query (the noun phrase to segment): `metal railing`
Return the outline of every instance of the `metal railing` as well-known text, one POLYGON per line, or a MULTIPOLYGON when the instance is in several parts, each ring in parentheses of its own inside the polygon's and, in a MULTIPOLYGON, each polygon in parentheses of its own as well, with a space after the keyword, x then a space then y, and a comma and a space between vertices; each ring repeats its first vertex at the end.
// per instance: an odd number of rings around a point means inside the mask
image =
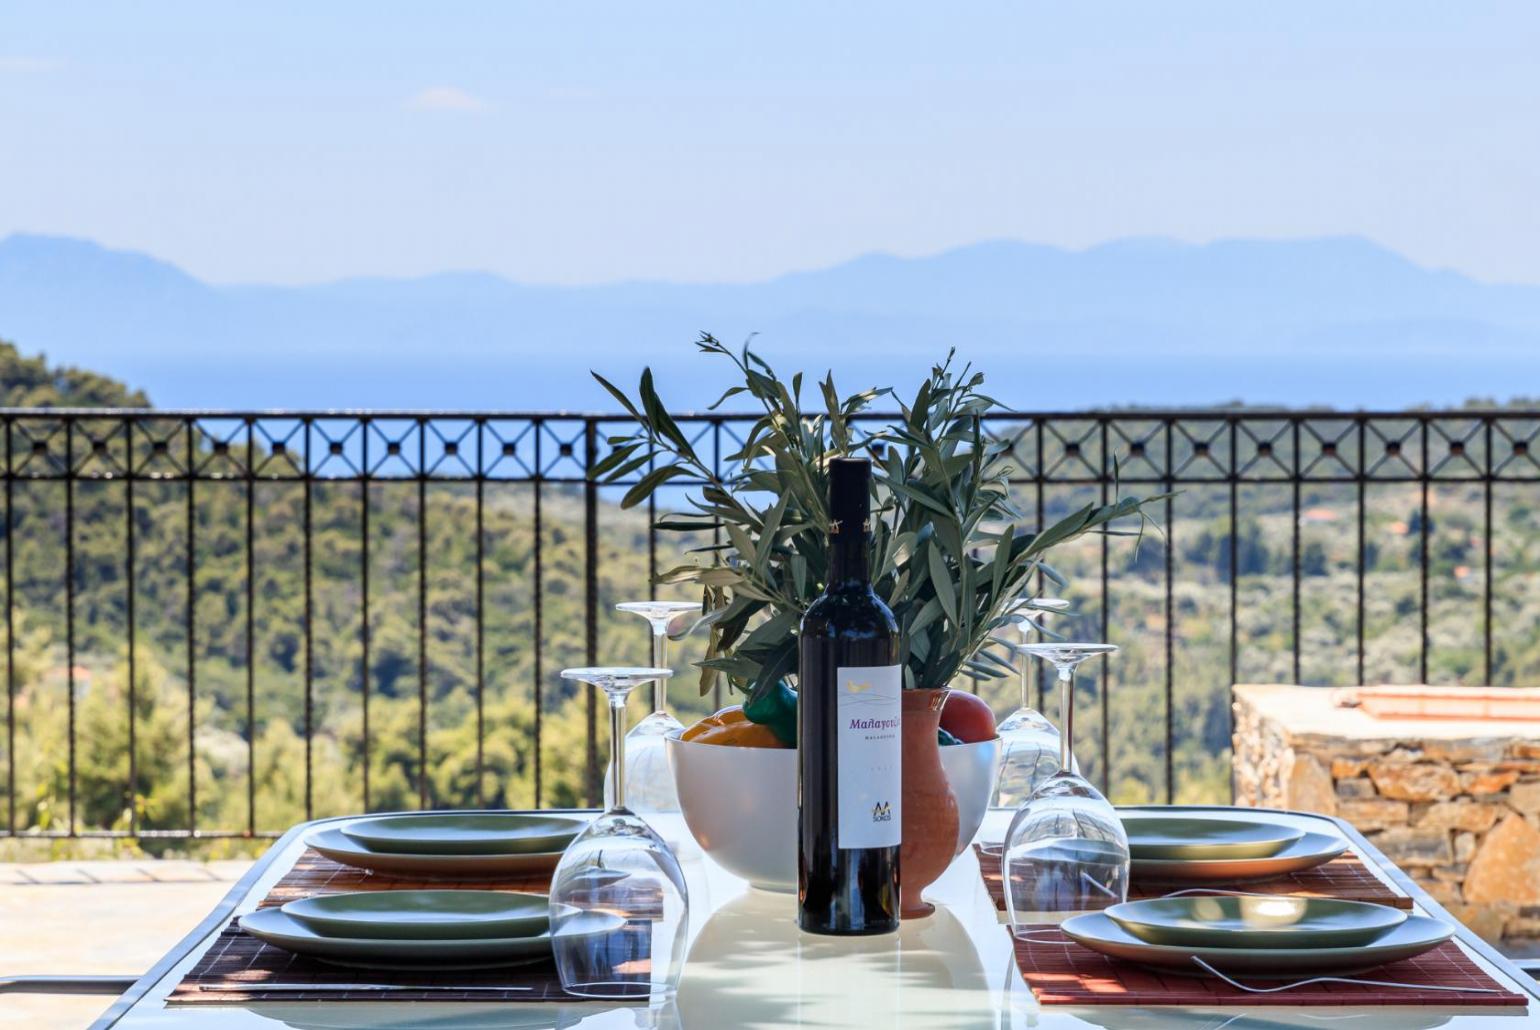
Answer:
MULTIPOLYGON (((563 413, 243 412, 0 409, 4 432, 4 576, 7 668, 5 834, 115 837, 266 836, 282 830, 261 818, 258 697, 294 679, 300 707, 292 721, 303 746, 303 816, 317 814, 317 778, 318 690, 360 704, 361 746, 345 765, 358 772, 365 809, 378 800, 371 704, 383 704, 384 681, 375 664, 380 606, 408 599, 416 668, 391 672, 391 704, 415 704, 415 725, 398 764, 421 806, 484 803, 488 776, 486 702, 492 692, 518 691, 528 698, 532 791, 520 803, 550 802, 547 732, 555 669, 551 651, 599 662, 604 521, 620 518, 611 493, 588 474, 626 423, 625 416, 563 413), (431 791, 435 618, 440 606, 470 606, 474 632, 465 684, 474 712, 474 790, 431 791), (120 653, 124 664, 122 825, 86 825, 81 816, 82 689, 101 678, 89 665, 120 653), (152 787, 140 766, 146 728, 141 665, 148 653, 185 694, 182 821, 170 827, 141 810, 152 787), (18 724, 52 713, 48 673, 23 670, 27 628, 48 630, 38 652, 63 658, 63 754, 43 755, 62 771, 42 829, 25 811, 37 798, 19 797, 18 724), (530 605, 527 640, 497 622, 499 663, 522 668, 523 684, 489 668, 488 628, 500 615, 488 599, 490 511, 509 527, 506 492, 515 490, 532 549, 516 573, 530 605), (200 773, 198 736, 213 694, 244 748, 244 785, 200 773), (356 636, 334 669, 317 669, 317 648, 336 643, 338 614, 317 611, 317 576, 345 584, 356 604, 356 636), (294 601, 268 581, 277 575, 300 592, 292 642, 259 647, 263 609, 294 601), (581 590, 581 628, 554 645, 546 612, 558 576, 581 590), (245 825, 201 825, 200 790, 245 791, 245 825), (470 559, 436 584, 430 531, 469 541, 470 559), (552 532, 571 530, 580 518, 581 572, 551 568, 552 532), (232 634, 210 689, 207 635, 214 629, 232 634), (298 513, 270 516, 274 491, 298 491, 298 513), (293 532, 298 546, 258 544, 272 525, 293 532), (353 531, 339 528, 346 487, 354 492, 353 531), (382 534, 388 534, 395 574, 378 571, 382 534), (436 528, 431 503, 443 490, 454 503, 436 528), (406 491, 410 505, 376 503, 382 490, 406 491), (415 541, 415 567, 403 581, 403 542, 415 541), (317 555, 318 518, 328 520, 324 554, 317 555), (403 678, 414 679, 415 697, 397 695, 403 678), (199 607, 210 595, 220 618, 199 607)), ((1463 581, 1480 584, 1456 627, 1481 646, 1465 677, 1494 681, 1494 511, 1538 502, 1540 411, 1473 411, 1336 413, 1262 411, 1021 413, 989 418, 986 431, 1012 442, 1020 504, 1039 525, 1067 506, 1124 492, 1179 491, 1154 510, 1163 526, 1135 575, 1124 570, 1122 545, 1102 536, 1077 558, 1086 602, 1102 635, 1143 638, 1158 673, 1155 710, 1135 714, 1157 725, 1162 762, 1146 778, 1151 798, 1170 800, 1177 792, 1179 656, 1187 645, 1176 608, 1190 561, 1177 557, 1189 524, 1198 519, 1213 538, 1209 564, 1192 569, 1227 601, 1222 622, 1228 684, 1244 677, 1251 655, 1283 660, 1294 681, 1306 681, 1302 593, 1312 587, 1318 541, 1306 541, 1321 496, 1330 496, 1328 544, 1352 552, 1352 638, 1350 682, 1364 682, 1374 632, 1367 628, 1368 586, 1382 551, 1374 493, 1388 489, 1411 510, 1394 531, 1414 555, 1416 640, 1414 678, 1429 681, 1436 509, 1450 490, 1473 525, 1460 547, 1463 581), (1287 581, 1288 643, 1253 638, 1245 628, 1247 576, 1287 581), (1243 516, 1283 525, 1282 571, 1246 569, 1243 516), (1148 602, 1145 623, 1126 628, 1114 612, 1121 591, 1138 578, 1148 602)), ((682 415, 678 419, 718 464, 737 448, 751 416, 682 415)), ((1097 776, 1115 783, 1111 716, 1118 692, 1105 667, 1093 686, 1099 711, 1097 776)), ((582 795, 597 798, 599 765, 594 698, 561 697, 583 707, 582 795)), ((658 570, 660 538, 648 525, 646 575, 627 587, 645 593, 658 570)))

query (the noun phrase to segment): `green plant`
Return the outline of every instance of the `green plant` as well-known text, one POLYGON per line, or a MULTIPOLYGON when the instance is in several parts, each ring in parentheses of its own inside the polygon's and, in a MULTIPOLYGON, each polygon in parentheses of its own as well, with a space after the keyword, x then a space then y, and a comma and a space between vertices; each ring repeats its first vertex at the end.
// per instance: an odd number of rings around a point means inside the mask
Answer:
POLYGON ((633 507, 676 479, 698 484, 684 512, 659 519, 659 530, 698 533, 721 525, 727 542, 692 549, 704 559, 663 572, 658 581, 701 585, 711 634, 700 680, 703 693, 722 675, 746 692, 762 691, 796 669, 798 620, 822 588, 827 565, 827 459, 866 452, 875 464, 869 562, 875 588, 892 609, 900 627, 906 687, 943 688, 964 670, 987 679, 1014 673, 1014 667, 995 650, 994 631, 1009 623, 1011 603, 1026 592, 1035 573, 1061 584, 1063 580, 1044 560, 1053 547, 1131 516, 1145 523, 1144 500, 1125 496, 1108 505, 1087 505, 1047 528, 1026 532, 1009 496, 1009 445, 983 435, 980 416, 1003 406, 981 391, 984 377, 967 367, 954 372, 951 358, 934 368, 907 403, 888 389, 872 389, 842 398, 829 375, 819 385, 820 405, 803 408, 801 373, 785 382, 747 346, 737 353, 705 333, 696 341, 703 352, 732 360, 742 378, 710 408, 744 394, 763 410, 720 476, 697 452, 658 396, 650 370, 643 371, 635 400, 594 372, 596 378, 637 421, 634 432, 609 438, 612 449, 594 473, 612 484, 641 474, 621 503, 633 507), (885 395, 899 403, 897 419, 869 421, 872 402, 885 395))

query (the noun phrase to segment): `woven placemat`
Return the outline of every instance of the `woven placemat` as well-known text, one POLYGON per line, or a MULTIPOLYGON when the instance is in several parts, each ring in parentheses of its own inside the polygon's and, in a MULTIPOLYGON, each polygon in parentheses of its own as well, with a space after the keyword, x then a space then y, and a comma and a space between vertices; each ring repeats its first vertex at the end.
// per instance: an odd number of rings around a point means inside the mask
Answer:
MULTIPOLYGON (((1525 1006, 1527 998, 1502 988, 1451 940, 1418 957, 1381 966, 1365 977, 1417 985, 1466 988, 1460 991, 1386 987, 1338 983, 1314 984, 1271 994, 1248 993, 1209 975, 1184 976, 1172 971, 1158 971, 1104 956, 1068 939, 1053 925, 1030 928, 1031 940, 1013 939, 1017 968, 1041 1004, 1067 1005, 1258 1006, 1436 1005, 1441 1006, 1525 1006)), ((1276 986, 1277 982, 1254 981, 1253 986, 1276 986)))
MULTIPOLYGON (((1250 893, 1321 897, 1370 902, 1408 910, 1412 908, 1412 899, 1395 892, 1375 875, 1357 854, 1350 851, 1323 865, 1260 882, 1183 884, 1177 883, 1142 883, 1136 879, 1130 885, 1128 901, 1162 897, 1184 889, 1238 890, 1250 893)), ((1000 857, 983 850, 981 845, 975 844, 974 849, 985 886, 997 910, 1005 912, 1006 906, 1002 885, 1000 857)))
MULTIPOLYGON (((506 1001, 535 1002, 574 999, 562 990, 552 961, 486 970, 400 971, 362 970, 331 965, 263 943, 231 923, 167 998, 170 1003, 179 1004, 284 1001, 506 1001), (478 988, 462 992, 391 990, 387 993, 370 991, 263 992, 262 984, 351 984, 361 982, 395 987, 440 986, 478 988)), ((337 863, 309 849, 257 905, 264 909, 305 897, 359 891, 443 888, 547 892, 551 870, 509 879, 446 882, 377 875, 337 863)), ((644 928, 633 934, 623 929, 611 936, 609 946, 625 951, 621 958, 640 973, 647 969, 650 935, 644 928)))
POLYGON ((548 960, 535 965, 479 971, 390 972, 333 966, 265 944, 233 925, 225 929, 195 966, 167 998, 173 1004, 215 1003, 220 1004, 279 1001, 508 1001, 535 1002, 572 999, 561 988, 554 965, 548 960), (478 988, 464 992, 439 990, 416 992, 406 990, 372 991, 264 992, 262 984, 355 984, 361 982, 397 987, 437 985, 478 988), (479 988, 510 988, 496 991, 479 988))

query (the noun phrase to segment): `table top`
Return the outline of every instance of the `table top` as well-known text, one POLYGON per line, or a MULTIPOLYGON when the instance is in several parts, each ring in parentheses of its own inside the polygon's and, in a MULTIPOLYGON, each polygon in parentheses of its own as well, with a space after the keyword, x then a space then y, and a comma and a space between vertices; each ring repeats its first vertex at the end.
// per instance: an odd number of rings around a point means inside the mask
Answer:
MULTIPOLYGON (((656 817, 653 824, 667 839, 680 841, 679 856, 691 894, 690 950, 676 999, 651 1008, 598 1003, 263 1002, 234 1005, 167 1006, 166 997, 234 916, 251 911, 305 850, 303 840, 315 827, 347 821, 333 818, 299 825, 280 838, 207 919, 127 992, 94 1025, 125 1030, 192 1030, 196 1028, 408 1028, 665 1027, 670 1028, 903 1026, 907 1028, 1172 1028, 1391 1027, 1512 1028, 1540 1024, 1540 987, 1458 923, 1350 826, 1332 818, 1294 813, 1275 813, 1290 824, 1348 839, 1383 880, 1415 901, 1417 910, 1458 926, 1460 946, 1504 986, 1531 999, 1527 1009, 1452 1007, 1303 1008, 1282 1006, 1209 1008, 1040 1006, 1022 981, 1011 955, 1011 939, 984 888, 973 851, 968 848, 925 894, 938 905, 933 916, 905 922, 897 934, 863 938, 831 938, 803 934, 794 926, 795 896, 758 891, 720 868, 696 847, 679 816, 656 817)), ((1012 813, 1000 809, 988 815, 978 839, 1000 840, 1012 813)), ((1242 817, 1257 810, 1202 809, 1242 817)))

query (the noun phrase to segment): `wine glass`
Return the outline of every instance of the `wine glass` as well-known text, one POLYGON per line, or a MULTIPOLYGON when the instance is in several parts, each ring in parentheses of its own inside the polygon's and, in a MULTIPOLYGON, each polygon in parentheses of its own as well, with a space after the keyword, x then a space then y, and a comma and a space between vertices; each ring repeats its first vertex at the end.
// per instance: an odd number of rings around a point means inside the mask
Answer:
MULTIPOLYGON (((665 736, 684 727, 666 708, 666 679, 658 678, 653 684, 653 711, 628 732, 625 750, 627 765, 628 799, 635 812, 676 812, 680 810, 675 783, 666 758, 665 736)), ((701 602, 669 600, 626 601, 616 605, 617 610, 638 615, 648 620, 652 635, 652 667, 668 669, 667 652, 669 623, 682 613, 701 611, 701 602)), ((605 802, 608 807, 615 803, 610 791, 611 777, 606 773, 605 802)))
POLYGON ((1031 664, 1028 653, 1023 650, 1031 633, 1042 628, 1028 613, 1037 613, 1039 621, 1050 613, 1062 613, 1071 606, 1067 600, 1052 598, 1020 598, 1011 604, 1007 613, 1016 618, 1023 643, 1014 647, 1022 657, 1020 673, 1021 705, 997 725, 1002 757, 996 779, 992 807, 1014 808, 1023 802, 1033 790, 1059 769, 1061 746, 1060 734, 1050 721, 1031 706, 1031 664))
POLYGON ((660 836, 641 818, 626 807, 625 702, 634 687, 672 675, 668 668, 597 667, 562 670, 561 677, 591 684, 605 693, 610 709, 610 774, 613 803, 570 843, 555 870, 549 897, 553 949, 562 986, 568 993, 584 997, 637 999, 669 997, 676 987, 682 967, 688 922, 688 891, 678 860, 660 836))
POLYGON ((1022 645, 1023 652, 1054 664, 1061 689, 1061 767, 1034 791, 1015 813, 1002 848, 1002 877, 1010 925, 1015 934, 1041 919, 1041 913, 1063 913, 1101 909, 1126 900, 1130 867, 1130 853, 1126 833, 1114 808, 1095 787, 1074 771, 1072 759, 1074 669, 1091 656, 1114 653, 1118 647, 1109 644, 1041 642, 1022 645))

